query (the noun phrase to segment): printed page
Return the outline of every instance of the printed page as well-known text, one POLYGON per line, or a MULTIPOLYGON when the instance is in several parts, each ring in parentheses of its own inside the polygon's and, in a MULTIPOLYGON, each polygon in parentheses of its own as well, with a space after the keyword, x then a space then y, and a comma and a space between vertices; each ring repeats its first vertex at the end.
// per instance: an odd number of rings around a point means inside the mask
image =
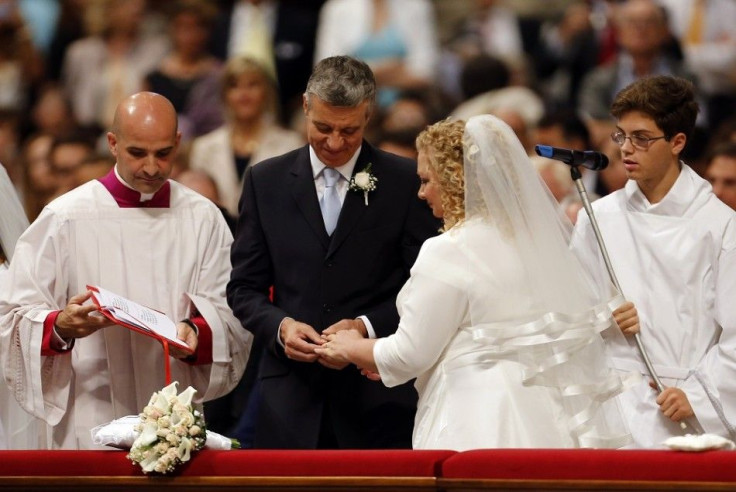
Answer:
POLYGON ((181 340, 177 339, 176 334, 177 332, 175 323, 170 320, 167 316, 159 312, 141 305, 100 287, 93 287, 93 293, 101 308, 105 310, 116 319, 135 326, 145 330, 153 332, 179 345, 186 345, 181 340), (98 292, 94 292, 95 288, 98 292))

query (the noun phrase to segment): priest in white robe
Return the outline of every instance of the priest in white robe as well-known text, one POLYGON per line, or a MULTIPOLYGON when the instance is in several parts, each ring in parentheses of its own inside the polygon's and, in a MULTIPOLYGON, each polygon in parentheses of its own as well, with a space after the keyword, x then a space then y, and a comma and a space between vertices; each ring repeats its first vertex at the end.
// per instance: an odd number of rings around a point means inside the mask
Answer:
MULTIPOLYGON (((629 427, 638 447, 658 448, 666 438, 686 433, 710 433, 736 439, 736 270, 736 213, 716 198, 710 185, 678 158, 694 125, 697 108, 690 83, 670 77, 652 77, 632 84, 617 95, 611 111, 618 121, 612 138, 619 144, 629 180, 624 188, 595 202, 593 206, 612 265, 626 298, 634 303, 639 313, 641 338, 655 369, 666 389, 659 395, 649 384, 650 377, 620 396, 629 427), (687 430, 680 429, 680 421, 687 421, 687 430)), ((632 338, 609 341, 615 367, 622 371, 637 371, 649 376, 632 338)), ((587 261, 600 261, 601 257, 589 219, 583 210, 576 226, 572 247, 587 261)))
POLYGON ((175 111, 168 99, 154 93, 139 93, 124 100, 118 107, 108 143, 117 165, 106 177, 85 184, 53 201, 19 239, 9 271, 10 289, 0 292, 0 338, 4 376, 21 407, 48 423, 48 448, 92 449, 91 428, 116 418, 141 412, 153 393, 165 385, 164 351, 158 341, 109 322, 97 312, 86 286, 95 285, 162 312, 177 323, 177 337, 195 350, 192 354, 172 349, 171 376, 183 388, 190 385, 196 389, 198 402, 215 398, 229 392, 240 379, 249 354, 252 337, 239 323, 225 302, 225 288, 231 271, 229 252, 232 236, 218 208, 207 199, 168 179, 179 142, 175 111))

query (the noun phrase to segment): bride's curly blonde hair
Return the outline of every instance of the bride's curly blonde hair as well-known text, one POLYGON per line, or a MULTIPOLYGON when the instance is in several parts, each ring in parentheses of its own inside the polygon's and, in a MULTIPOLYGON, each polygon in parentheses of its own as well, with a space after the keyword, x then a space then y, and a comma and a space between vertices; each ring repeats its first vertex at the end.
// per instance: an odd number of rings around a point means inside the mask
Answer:
POLYGON ((417 150, 426 152, 431 167, 437 177, 440 188, 440 197, 443 209, 443 224, 442 231, 446 231, 461 222, 465 217, 465 207, 464 203, 465 189, 463 166, 463 136, 465 125, 463 120, 450 121, 446 119, 429 126, 418 135, 416 141, 417 150))

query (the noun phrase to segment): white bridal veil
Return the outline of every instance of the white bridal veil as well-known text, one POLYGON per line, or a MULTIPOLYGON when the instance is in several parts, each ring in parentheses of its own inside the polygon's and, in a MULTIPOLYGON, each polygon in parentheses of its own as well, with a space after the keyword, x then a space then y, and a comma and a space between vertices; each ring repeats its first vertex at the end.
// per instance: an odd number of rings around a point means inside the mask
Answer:
MULTIPOLYGON (((39 447, 37 427, 44 424, 20 408, 4 380, 0 385, 0 449, 35 449, 39 447)), ((0 244, 8 260, 12 260, 17 240, 29 224, 27 217, 19 200, 15 189, 4 167, 0 164, 0 244)), ((9 288, 7 274, 7 265, 0 264, 0 290, 9 288)))
POLYGON ((572 225, 557 205, 556 201, 537 174, 524 149, 511 128, 502 121, 492 116, 481 116, 470 119, 466 124, 464 138, 464 165, 466 184, 466 220, 480 219, 492 223, 513 245, 523 263, 534 304, 530 311, 541 314, 552 311, 576 312, 609 299, 614 291, 604 272, 586 272, 569 248, 572 225))
POLYGON ((28 220, 21 204, 18 198, 17 193, 4 167, 0 164, 0 245, 8 259, 12 259, 13 254, 17 240, 29 224, 28 220))

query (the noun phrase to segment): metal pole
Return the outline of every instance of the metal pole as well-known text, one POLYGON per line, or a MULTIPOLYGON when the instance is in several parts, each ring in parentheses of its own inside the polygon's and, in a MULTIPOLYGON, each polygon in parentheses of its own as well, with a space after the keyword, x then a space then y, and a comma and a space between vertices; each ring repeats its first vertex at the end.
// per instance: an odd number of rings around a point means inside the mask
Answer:
MULTIPOLYGON (((586 212, 589 218, 601 253, 603 258, 610 278, 619 293, 623 293, 614 271, 593 210, 586 190, 582 180, 582 175, 577 165, 571 167, 571 176, 574 182, 586 212)), ((640 337, 639 333, 635 333, 634 338, 638 350, 643 360, 649 374, 656 386, 660 394, 665 388, 656 372, 640 337)), ((691 427, 683 419, 679 423, 682 430, 687 431, 691 427)))

